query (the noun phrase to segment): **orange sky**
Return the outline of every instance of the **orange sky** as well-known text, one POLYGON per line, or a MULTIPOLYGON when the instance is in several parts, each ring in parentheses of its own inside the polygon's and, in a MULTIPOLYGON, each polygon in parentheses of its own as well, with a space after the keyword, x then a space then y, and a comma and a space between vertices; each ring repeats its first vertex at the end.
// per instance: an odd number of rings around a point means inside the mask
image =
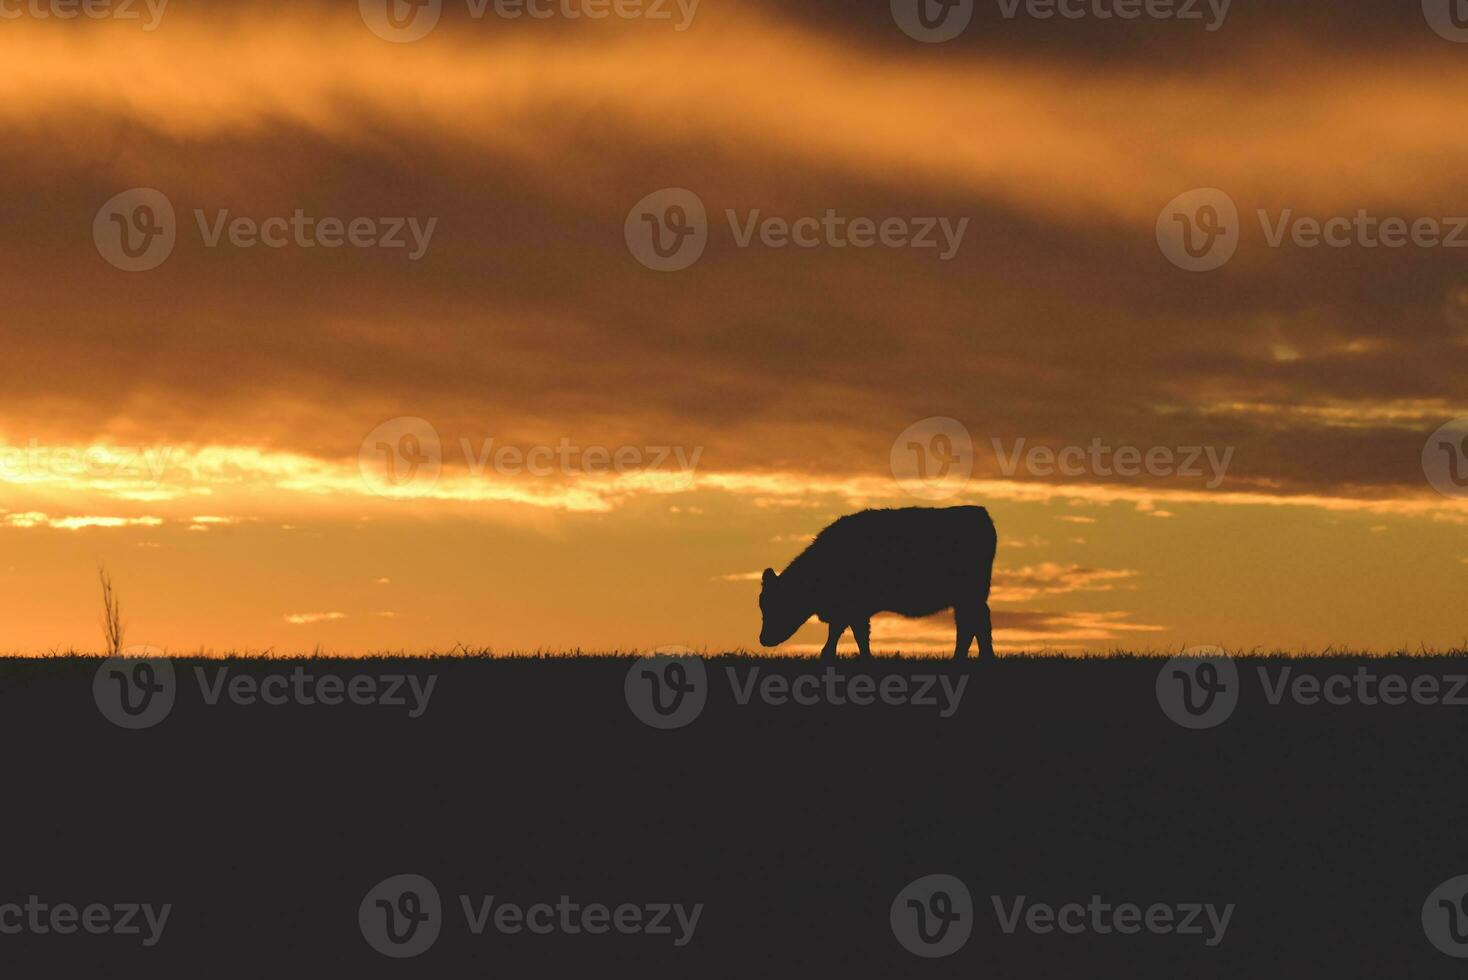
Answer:
MULTIPOLYGON (((921 45, 899 31, 886 4, 702 2, 689 21, 645 19, 475 18, 452 2, 426 37, 399 44, 373 34, 354 4, 169 4, 157 22, 14 17, 0 21, 0 54, 12 83, 2 104, 0 292, 8 396, 0 407, 0 651, 97 645, 95 566, 111 568, 136 642, 177 649, 593 649, 756 645, 758 571, 784 565, 825 522, 857 507, 982 502, 1000 528, 994 617, 1000 649, 1403 647, 1463 644, 1459 600, 1468 581, 1468 503, 1432 489, 1422 455, 1437 427, 1468 414, 1468 255, 1453 247, 1269 244, 1281 215, 1439 221, 1468 213, 1467 48, 1434 34, 1415 7, 1359 21, 1237 8, 1217 32, 1182 23, 1008 19, 991 3, 956 40, 921 45), (1220 269, 1186 272, 1158 248, 1167 203, 1192 188, 1220 188, 1237 208, 1237 251, 1220 269), (963 230, 946 248, 741 245, 748 221, 835 217, 963 230), (708 213, 703 254, 678 272, 645 268, 624 238, 639 201, 668 187, 690 190, 708 213), (1114 467, 1007 466, 1022 447, 1212 448, 1226 470, 1117 474, 1114 467), (173 250, 142 272, 117 268, 108 203, 133 188, 152 188, 173 212, 173 250), (398 226, 404 248, 212 239, 234 219, 285 229, 295 213, 380 235, 398 226), (910 479, 912 426, 926 449, 935 435, 970 441, 958 474, 925 486, 910 479), (384 482, 382 445, 421 466, 384 482)), ((952 643, 949 619, 876 624, 877 647, 940 650, 952 643)), ((790 649, 820 645, 814 625, 790 649)))

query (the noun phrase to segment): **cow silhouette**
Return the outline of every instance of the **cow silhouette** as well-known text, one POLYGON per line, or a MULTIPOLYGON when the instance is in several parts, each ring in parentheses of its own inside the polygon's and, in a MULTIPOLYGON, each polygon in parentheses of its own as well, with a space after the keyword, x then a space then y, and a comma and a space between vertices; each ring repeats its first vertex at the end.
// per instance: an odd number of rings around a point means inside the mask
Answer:
POLYGON ((993 657, 991 617, 988 602, 997 538, 992 519, 982 506, 866 510, 841 517, 820 532, 810 546, 777 575, 771 567, 764 570, 759 601, 762 614, 761 644, 772 648, 787 640, 813 615, 829 626, 821 657, 834 659, 839 638, 850 627, 861 657, 870 657, 870 618, 878 612, 892 612, 908 617, 924 617, 952 607, 957 631, 954 658, 965 659, 975 638, 982 658, 993 657))

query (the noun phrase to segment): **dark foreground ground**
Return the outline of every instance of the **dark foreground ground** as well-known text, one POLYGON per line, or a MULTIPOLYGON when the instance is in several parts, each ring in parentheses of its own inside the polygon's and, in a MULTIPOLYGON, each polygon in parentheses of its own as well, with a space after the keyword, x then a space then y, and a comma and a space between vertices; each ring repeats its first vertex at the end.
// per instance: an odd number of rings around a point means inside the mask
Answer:
MULTIPOLYGON (((631 661, 178 661, 174 708, 153 727, 128 731, 105 718, 92 691, 99 660, 0 661, 0 735, 5 751, 0 931, 24 915, 4 903, 173 906, 154 946, 143 935, 0 933, 0 967, 7 976, 276 976, 1019 977, 1459 977, 1468 963, 1436 950, 1424 930, 1423 905, 1439 883, 1468 872, 1464 705, 1270 703, 1256 670, 1290 665, 1297 675, 1436 676, 1446 697, 1468 659, 1238 661, 1238 707, 1217 727, 1190 731, 1163 713, 1155 684, 1163 660, 1005 660, 992 664, 913 661, 841 662, 839 674, 968 677, 960 706, 945 719, 939 706, 738 704, 725 668, 791 678, 825 669, 815 661, 708 660, 705 708, 684 728, 660 731, 638 719, 623 692, 631 661), (672 935, 471 932, 459 896, 511 904, 704 905, 690 941, 672 935), (207 676, 324 675, 437 677, 426 711, 409 718, 409 706, 209 703, 192 668, 203 665, 207 676), (1170 905, 1180 923, 1189 903, 1235 906, 1221 941, 1200 913, 1201 934, 1097 932, 1089 910, 1066 919, 1084 932, 1003 930, 993 898, 1001 903, 1170 905), (403 873, 428 878, 443 900, 436 942, 411 959, 385 957, 364 939, 358 908, 377 883, 403 873), (929 913, 948 910, 969 939, 945 958, 919 958, 895 933, 891 906, 909 882, 935 873, 954 876, 972 896, 920 897, 929 913)), ((896 930, 919 914, 902 900, 896 930)))

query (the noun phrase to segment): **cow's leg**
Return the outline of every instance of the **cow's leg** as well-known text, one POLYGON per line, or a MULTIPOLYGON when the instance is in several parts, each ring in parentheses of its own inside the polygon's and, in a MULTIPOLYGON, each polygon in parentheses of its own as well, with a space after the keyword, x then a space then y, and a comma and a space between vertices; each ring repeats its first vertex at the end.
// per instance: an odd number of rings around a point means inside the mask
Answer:
POLYGON ((870 658, 870 619, 859 619, 851 624, 853 635, 858 648, 859 657, 865 659, 870 658))
POLYGON ((955 660, 965 660, 975 635, 976 619, 973 607, 960 604, 954 607, 956 638, 954 656, 955 660))
POLYGON ((981 660, 991 660, 995 657, 993 645, 991 612, 988 605, 986 601, 977 607, 977 621, 975 625, 975 631, 981 660))
POLYGON ((834 660, 837 655, 837 648, 838 642, 846 627, 844 623, 834 620, 828 624, 828 636, 821 653, 822 660, 834 660))
POLYGON ((985 573, 979 582, 978 595, 972 600, 959 603, 954 606, 956 631, 955 660, 965 660, 972 640, 977 639, 980 660, 991 660, 994 656, 991 613, 987 602, 991 586, 991 573, 985 573))

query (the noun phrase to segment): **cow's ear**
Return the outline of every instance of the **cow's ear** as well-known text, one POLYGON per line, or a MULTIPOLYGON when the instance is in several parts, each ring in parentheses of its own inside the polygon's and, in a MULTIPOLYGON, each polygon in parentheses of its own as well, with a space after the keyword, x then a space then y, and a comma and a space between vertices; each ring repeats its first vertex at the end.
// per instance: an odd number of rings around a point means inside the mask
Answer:
POLYGON ((778 577, 772 568, 767 568, 763 571, 762 582, 762 586, 768 588, 778 577))

